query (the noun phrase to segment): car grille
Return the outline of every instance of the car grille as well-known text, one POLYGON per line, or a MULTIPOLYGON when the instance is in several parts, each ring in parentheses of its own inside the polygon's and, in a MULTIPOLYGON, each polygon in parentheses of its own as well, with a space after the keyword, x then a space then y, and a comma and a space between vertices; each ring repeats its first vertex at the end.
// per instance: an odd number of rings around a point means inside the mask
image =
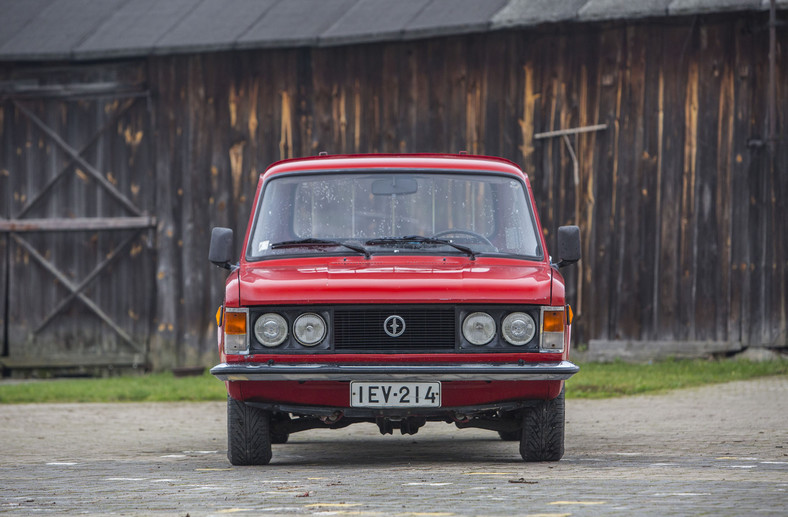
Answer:
POLYGON ((455 350, 455 311, 453 306, 439 308, 410 306, 386 306, 384 307, 373 307, 341 309, 334 309, 334 326, 333 330, 335 351, 362 351, 396 353, 405 352, 421 352, 451 350, 455 350), (391 337, 384 331, 384 324, 391 315, 400 316, 405 322, 405 331, 401 336, 391 337))

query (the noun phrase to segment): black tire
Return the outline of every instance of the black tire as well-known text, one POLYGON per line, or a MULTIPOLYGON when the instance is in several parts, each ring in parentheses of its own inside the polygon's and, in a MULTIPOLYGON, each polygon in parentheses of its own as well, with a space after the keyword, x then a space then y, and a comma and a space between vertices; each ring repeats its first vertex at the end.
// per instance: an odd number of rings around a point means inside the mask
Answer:
POLYGON ((523 432, 520 441, 520 452, 523 459, 527 462, 557 461, 561 459, 564 453, 564 437, 565 405, 564 390, 562 390, 558 397, 552 400, 541 401, 535 406, 526 410, 523 417, 523 432))
POLYGON ((269 463, 272 456, 270 426, 270 412, 253 407, 228 397, 227 405, 228 449, 227 455, 231 464, 239 466, 246 465, 265 465, 269 463))
POLYGON ((519 441, 521 438, 522 431, 498 431, 499 437, 500 435, 501 440, 506 441, 519 441))

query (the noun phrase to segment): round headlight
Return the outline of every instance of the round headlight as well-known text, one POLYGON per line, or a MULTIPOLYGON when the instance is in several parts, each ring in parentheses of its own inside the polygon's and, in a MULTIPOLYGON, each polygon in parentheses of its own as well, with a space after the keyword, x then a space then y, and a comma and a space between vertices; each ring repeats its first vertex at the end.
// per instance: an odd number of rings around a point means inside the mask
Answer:
POLYGON ((274 313, 266 313, 257 318, 254 325, 254 332, 257 339, 260 343, 267 347, 275 347, 284 342, 287 337, 287 321, 281 316, 274 313))
POLYGON ((475 345, 484 345, 488 343, 494 338, 496 331, 496 325, 494 320, 489 314, 481 312, 476 312, 467 316, 464 321, 462 326, 463 334, 467 341, 475 345))
POLYGON ((502 332, 503 336, 508 343, 517 346, 521 346, 526 344, 532 340, 536 332, 536 325, 532 317, 526 313, 518 312, 507 315, 502 324, 502 332))
POLYGON ((314 346, 320 343, 324 338, 326 334, 326 325, 325 321, 320 315, 313 313, 306 313, 299 316, 294 323, 294 333, 296 338, 302 345, 309 346, 314 346))

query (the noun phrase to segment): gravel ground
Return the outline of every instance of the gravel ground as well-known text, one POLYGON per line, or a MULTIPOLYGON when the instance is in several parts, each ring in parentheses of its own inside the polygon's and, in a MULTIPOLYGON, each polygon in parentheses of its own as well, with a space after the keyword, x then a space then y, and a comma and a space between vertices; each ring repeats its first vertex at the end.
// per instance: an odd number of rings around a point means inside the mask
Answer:
POLYGON ((409 515, 432 516, 469 515, 788 515, 788 377, 782 376, 647 396, 602 400, 567 400, 566 455, 559 463, 527 464, 520 460, 516 443, 500 441, 495 433, 481 430, 459 430, 447 424, 430 423, 415 436, 381 436, 372 424, 362 424, 339 430, 315 430, 293 435, 288 445, 274 445, 274 459, 268 467, 232 467, 226 460, 225 403, 73 404, 0 405, 0 512, 13 515, 68 514, 113 515, 297 515, 409 515))

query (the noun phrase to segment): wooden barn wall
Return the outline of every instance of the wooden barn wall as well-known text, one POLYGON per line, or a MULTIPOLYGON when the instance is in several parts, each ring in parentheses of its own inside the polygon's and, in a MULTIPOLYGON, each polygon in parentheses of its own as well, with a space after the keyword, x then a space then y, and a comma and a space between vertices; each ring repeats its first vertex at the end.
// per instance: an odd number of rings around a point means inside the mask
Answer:
MULTIPOLYGON (((145 156, 128 163, 129 143, 122 133, 101 137, 110 153, 88 148, 86 157, 119 180, 119 188, 157 221, 152 259, 123 260, 88 291, 111 315, 142 336, 151 333, 149 361, 157 368, 212 363, 217 359, 214 314, 222 298, 224 273, 206 262, 211 226, 234 227, 239 250, 259 174, 275 160, 319 153, 396 152, 467 152, 502 156, 521 164, 531 178, 550 246, 558 225, 576 223, 582 228, 584 258, 566 271, 570 301, 576 311, 575 341, 613 340, 742 342, 746 345, 786 345, 786 199, 788 195, 788 102, 787 31, 778 28, 777 137, 772 154, 767 143, 768 29, 764 14, 738 14, 635 23, 570 25, 403 42, 314 49, 277 49, 151 57, 144 61, 122 63, 151 90, 150 103, 121 121, 144 132, 145 156), (569 137, 578 161, 577 183, 566 143, 561 138, 534 139, 539 132, 606 123, 608 129, 569 137), (138 321, 116 293, 133 292, 135 306, 150 308, 138 321), (155 292, 140 289, 150 279, 155 292)), ((32 192, 65 164, 51 153, 35 129, 4 101, 0 109, 3 161, 26 169, 18 189, 0 166, 0 214, 6 218, 19 208, 12 194, 23 187, 32 192), (17 151, 18 131, 24 131, 33 146, 17 151)), ((87 138, 113 114, 113 106, 77 104, 49 111, 44 100, 27 104, 76 146, 89 144, 87 138)), ((84 215, 124 213, 102 201, 102 190, 85 183, 74 168, 60 194, 39 216, 68 216, 68 202, 82 203, 84 215)), ((98 242, 85 235, 84 249, 59 257, 63 236, 35 237, 41 250, 52 249, 62 268, 82 279, 114 242, 98 242)), ((23 298, 31 308, 40 299, 50 304, 68 293, 41 270, 38 277, 16 283, 12 293, 0 302, 14 311, 23 298)), ((15 260, 25 260, 6 235, 0 235, 0 269, 4 286, 15 260)), ((116 80, 118 62, 63 65, 63 70, 89 68, 94 81, 116 80)), ((99 321, 84 325, 64 314, 62 329, 116 339, 99 321)), ((19 75, 19 66, 0 67, 0 80, 19 75)), ((149 246, 143 234, 132 249, 149 246)))
POLYGON ((149 79, 156 93, 158 158, 159 290, 158 355, 165 362, 211 362, 215 353, 213 314, 221 299, 223 273, 206 265, 210 227, 221 224, 235 229, 238 240, 243 236, 259 173, 276 160, 319 153, 396 152, 467 152, 503 156, 521 164, 531 177, 550 245, 558 225, 576 223, 582 228, 584 256, 580 267, 568 268, 569 295, 577 314, 577 340, 715 341, 762 345, 786 345, 786 200, 788 192, 785 121, 788 116, 788 69, 784 66, 788 31, 779 31, 776 153, 770 154, 767 142, 768 33, 764 16, 752 14, 643 23, 583 26, 502 32, 409 42, 328 48, 237 52, 151 59, 149 79), (579 163, 578 182, 563 139, 533 139, 538 132, 607 123, 608 129, 569 138, 579 163))
MULTIPOLYGON (((50 91, 0 96, 0 217, 24 222, 32 220, 68 225, 79 219, 89 225, 98 221, 111 223, 134 214, 120 201, 121 197, 142 215, 152 215, 155 196, 154 171, 148 136, 149 116, 145 98, 113 93, 104 96, 67 94, 59 87, 113 82, 125 86, 139 86, 145 75, 144 61, 139 64, 104 65, 99 67, 35 66, 0 69, 0 80, 38 85, 50 91)), ((144 364, 153 315, 154 268, 153 232, 143 229, 72 229, 68 231, 56 230, 0 234, 0 309, 0 326, 4 363, 47 366, 144 364)))

